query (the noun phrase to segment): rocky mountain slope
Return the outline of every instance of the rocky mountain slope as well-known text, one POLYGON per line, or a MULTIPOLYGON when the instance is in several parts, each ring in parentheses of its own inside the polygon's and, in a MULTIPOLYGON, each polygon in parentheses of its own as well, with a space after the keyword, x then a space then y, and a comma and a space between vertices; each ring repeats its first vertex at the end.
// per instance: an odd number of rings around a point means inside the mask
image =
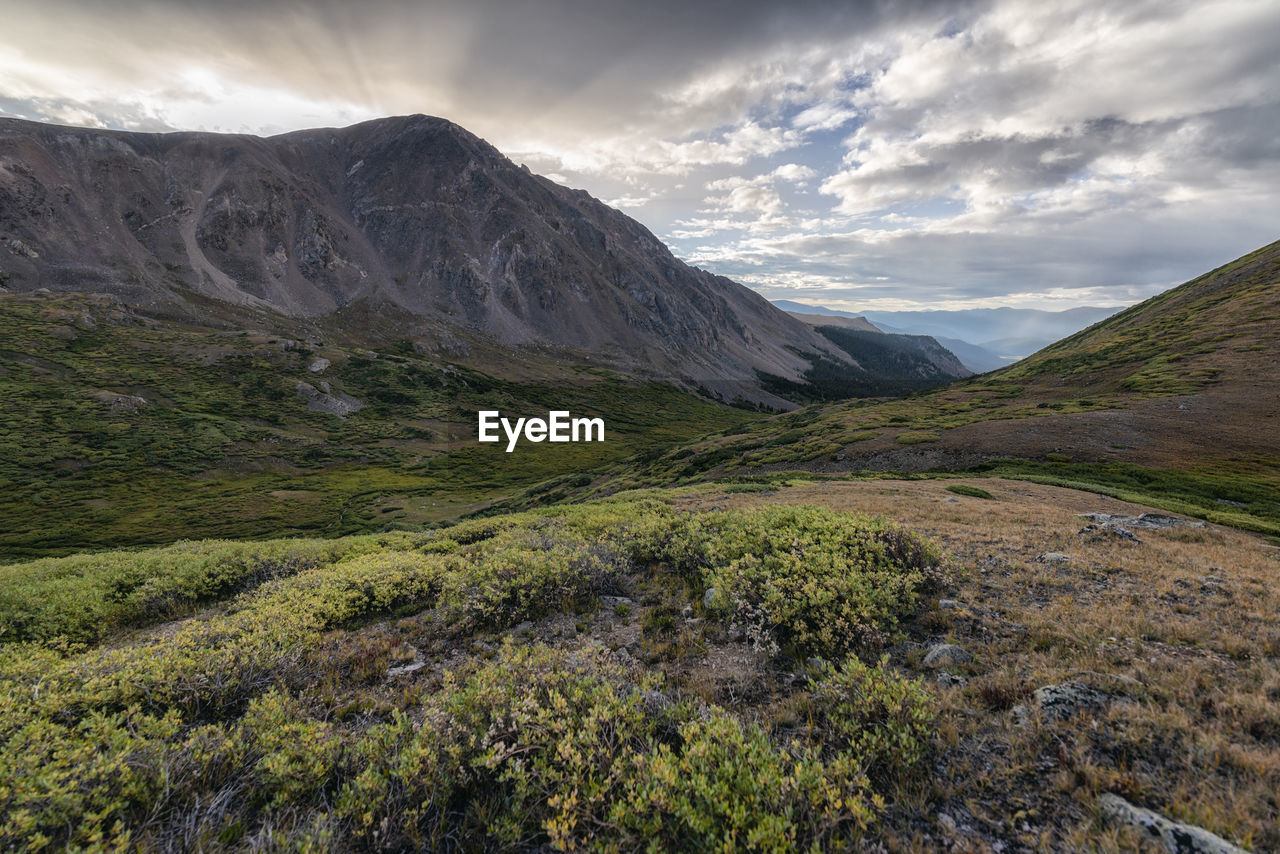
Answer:
POLYGON ((862 317, 831 316, 788 312, 817 330, 848 353, 867 371, 886 372, 886 378, 909 378, 925 380, 946 380, 969 376, 974 372, 944 344, 932 336, 884 332, 862 317))
POLYGON ((799 320, 813 327, 830 326, 875 333, 881 331, 864 317, 858 316, 833 315, 787 310, 787 313, 799 320))
POLYGON ((719 395, 782 404, 759 390, 758 372, 799 381, 817 354, 844 364, 849 358, 816 333, 740 285, 681 263, 643 226, 586 194, 532 174, 471 133, 441 118, 410 116, 265 138, 203 133, 139 134, 51 126, 0 119, 0 285, 13 291, 82 291, 114 294, 132 306, 193 321, 229 316, 232 326, 277 315, 311 320, 334 335, 357 341, 413 341, 418 350, 466 356, 476 348, 527 348, 710 390, 719 395))
MULTIPOLYGON (((883 321, 872 323, 866 316, 853 314, 820 306, 812 306, 788 300, 771 300, 772 304, 814 327, 830 325, 867 331, 903 335, 920 335, 920 330, 914 331, 893 326, 883 321)), ((927 335, 955 356, 967 371, 974 373, 984 373, 1007 365, 1015 357, 1003 357, 992 351, 965 340, 930 331, 927 335)), ((917 314, 955 315, 961 312, 927 312, 917 314)), ((1063 329, 1062 335, 1077 331, 1078 327, 1063 329)))

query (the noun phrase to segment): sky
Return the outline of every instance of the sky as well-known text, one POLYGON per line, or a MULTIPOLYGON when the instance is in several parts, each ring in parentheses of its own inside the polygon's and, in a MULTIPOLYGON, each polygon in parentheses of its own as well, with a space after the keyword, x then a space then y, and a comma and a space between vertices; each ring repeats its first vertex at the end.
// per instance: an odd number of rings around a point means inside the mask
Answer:
POLYGON ((253 0, 0 0, 0 115, 60 123, 141 131, 202 130, 268 134, 418 112, 452 119, 540 174, 596 195, 644 223, 688 262, 747 284, 765 295, 852 311, 1016 307, 1051 309, 1132 304, 1280 237, 1280 0, 994 0, 990 2, 754 2, 750 0, 479 0, 330 2, 253 0))

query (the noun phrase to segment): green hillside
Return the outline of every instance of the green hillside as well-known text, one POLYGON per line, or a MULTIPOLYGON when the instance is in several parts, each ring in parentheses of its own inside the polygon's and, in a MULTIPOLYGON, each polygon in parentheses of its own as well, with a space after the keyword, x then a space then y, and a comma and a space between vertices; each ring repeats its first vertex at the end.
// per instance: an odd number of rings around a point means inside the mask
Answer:
POLYGON ((522 374, 501 378, 402 348, 374 352, 350 346, 299 342, 267 333, 230 331, 140 318, 107 298, 0 295, 0 395, 6 401, 0 427, 0 560, 94 548, 162 543, 190 537, 256 537, 305 532, 333 536, 443 520, 538 484, 539 494, 553 500, 567 486, 591 482, 590 471, 654 448, 660 450, 757 416, 664 385, 636 383, 600 370, 522 364, 522 374), (483 407, 532 416, 554 408, 605 419, 608 429, 604 443, 521 445, 513 454, 475 441, 476 411, 483 407), (298 388, 302 382, 317 396, 327 383, 332 398, 358 400, 364 408, 344 415, 312 410, 298 388), (329 360, 323 372, 309 370, 318 359, 329 360))
POLYGON ((676 449, 641 467, 614 470, 616 487, 805 469, 833 477, 865 471, 922 473, 963 471, 1015 476, 1095 490, 1262 531, 1280 533, 1280 447, 1262 438, 1275 434, 1280 405, 1280 243, 1274 243, 1113 316, 1004 369, 896 400, 859 400, 816 406, 745 425, 738 431, 676 449))

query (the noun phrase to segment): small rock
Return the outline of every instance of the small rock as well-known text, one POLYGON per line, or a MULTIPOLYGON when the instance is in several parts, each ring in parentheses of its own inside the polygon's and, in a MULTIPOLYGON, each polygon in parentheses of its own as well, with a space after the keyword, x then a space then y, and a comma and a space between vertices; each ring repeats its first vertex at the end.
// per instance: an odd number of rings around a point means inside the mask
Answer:
POLYGON ((1137 543, 1142 542, 1139 538, 1127 529, 1112 522, 1099 523, 1091 523, 1080 530, 1079 535, 1091 535, 1096 538, 1108 535, 1121 539, 1137 543))
POLYGON ((323 358, 317 358, 308 366, 308 370, 313 373, 323 373, 331 364, 330 360, 323 358))
POLYGON ((946 610, 957 609, 963 607, 962 603, 960 601, 951 599, 940 599, 938 603, 939 609, 946 610))
POLYGON ((660 691, 652 690, 642 692, 641 697, 641 705, 644 711, 649 714, 655 714, 663 712, 673 706, 674 704, 670 697, 660 691))
POLYGON ((515 634, 521 634, 530 631, 534 625, 529 621, 524 621, 515 626, 511 631, 515 634))
POLYGON ((411 673, 425 667, 425 662, 419 661, 414 661, 406 664, 390 668, 387 672, 388 677, 394 677, 411 673))
POLYGON ((602 604, 608 607, 615 607, 619 605, 630 607, 634 607, 635 603, 632 599, 626 597, 616 596, 601 596, 600 600, 602 604))
POLYGON ((716 588, 712 587, 707 589, 704 593, 703 600, 703 608, 711 608, 714 602, 717 592, 716 588))
POLYGON ((939 813, 937 817, 937 822, 941 829, 948 835, 953 834, 956 830, 957 826, 955 821, 952 817, 945 813, 939 813))
POLYGON ((1079 681, 1072 681, 1061 684, 1045 686, 1033 691, 1033 697, 1048 717, 1059 719, 1068 719, 1083 711, 1098 711, 1107 707, 1115 699, 1110 695, 1092 688, 1079 681))
POLYGON ((965 687, 968 683, 968 679, 964 677, 956 675, 944 671, 937 674, 937 684, 941 687, 947 688, 954 687, 965 687))
POLYGON ((1244 854, 1244 850, 1210 832, 1196 826, 1173 821, 1153 811, 1136 806, 1119 796, 1111 793, 1104 793, 1099 798, 1099 806, 1102 814, 1115 824, 1137 828, 1150 839, 1158 842, 1171 854, 1244 854))
POLYGON ((963 664, 973 661, 973 655, 957 645, 942 643, 930 647, 922 662, 923 666, 933 668, 963 664))
POLYGON ((1073 559, 1069 555, 1058 552, 1050 552, 1039 555, 1035 560, 1040 563, 1056 564, 1069 562, 1073 559))

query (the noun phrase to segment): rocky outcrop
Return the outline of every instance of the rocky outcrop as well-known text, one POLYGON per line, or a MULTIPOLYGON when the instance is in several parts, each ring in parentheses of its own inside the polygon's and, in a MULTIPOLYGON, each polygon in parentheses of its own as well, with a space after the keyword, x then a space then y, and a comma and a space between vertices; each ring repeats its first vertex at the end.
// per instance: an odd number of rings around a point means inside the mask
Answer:
POLYGON ((363 409, 364 405, 361 401, 342 393, 333 394, 331 389, 323 390, 317 388, 308 383, 299 381, 296 386, 296 393, 304 399, 309 410, 343 417, 363 409))
POLYGON ((1096 512, 1087 514, 1080 514, 1080 517, 1090 520, 1090 525, 1096 526, 1100 528, 1117 527, 1158 530, 1180 527, 1204 527, 1204 522, 1155 513, 1144 513, 1136 517, 1119 514, 1108 514, 1096 512))
POLYGON ((1150 840, 1161 845, 1171 854, 1245 854, 1244 850, 1210 832, 1195 826, 1173 821, 1150 810, 1135 806, 1120 796, 1110 793, 1103 793, 1099 799, 1099 808, 1106 818, 1117 825, 1133 827, 1150 840))

